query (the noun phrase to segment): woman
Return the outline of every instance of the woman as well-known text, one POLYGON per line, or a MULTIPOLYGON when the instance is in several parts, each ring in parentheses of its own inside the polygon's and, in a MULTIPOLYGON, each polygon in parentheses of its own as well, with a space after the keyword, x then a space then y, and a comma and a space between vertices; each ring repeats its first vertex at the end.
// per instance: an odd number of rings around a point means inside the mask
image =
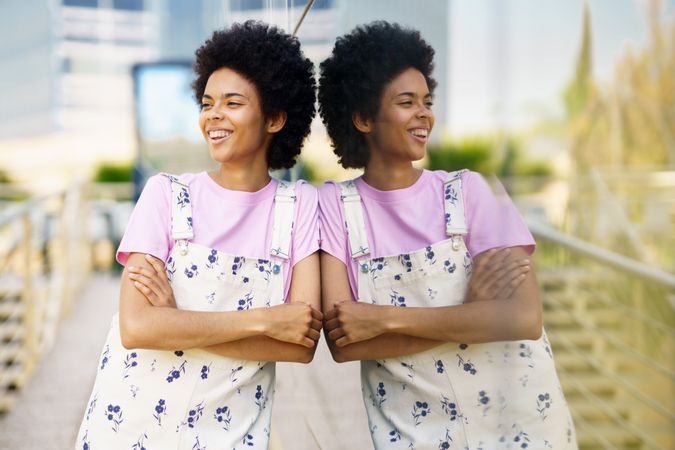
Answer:
POLYGON ((497 199, 479 174, 468 171, 446 172, 415 169, 412 162, 423 159, 433 124, 433 49, 414 31, 384 22, 374 22, 337 39, 332 55, 322 63, 319 93, 320 112, 342 166, 365 169, 362 177, 343 183, 327 183, 319 189, 320 217, 322 224, 322 292, 327 339, 336 361, 361 360, 362 390, 373 441, 376 449, 427 449, 576 448, 572 423, 554 368, 551 351, 542 329, 541 306, 537 286, 528 258, 534 249, 534 241, 509 199, 497 199))
POLYGON ((311 361, 323 319, 319 310, 318 208, 316 191, 303 181, 290 185, 270 178, 268 170, 292 167, 311 126, 315 99, 312 63, 302 55, 298 40, 273 27, 250 21, 215 33, 196 53, 194 92, 202 107, 198 123, 218 168, 213 171, 178 176, 156 175, 149 180, 135 208, 116 256, 126 267, 122 277, 119 314, 115 317, 101 356, 96 382, 78 435, 78 448, 111 448, 210 449, 267 448, 274 388, 274 363, 265 361, 311 361), (161 285, 152 280, 156 269, 164 273, 171 284, 161 285))

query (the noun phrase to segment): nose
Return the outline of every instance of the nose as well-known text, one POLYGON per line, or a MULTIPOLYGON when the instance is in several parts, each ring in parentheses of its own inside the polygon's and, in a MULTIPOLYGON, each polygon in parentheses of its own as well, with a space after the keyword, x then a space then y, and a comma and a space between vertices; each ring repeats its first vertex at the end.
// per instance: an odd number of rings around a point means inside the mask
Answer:
POLYGON ((416 116, 419 118, 426 118, 430 117, 433 113, 430 108, 429 106, 424 103, 421 103, 418 108, 417 111, 416 116))
POLYGON ((223 118, 223 113, 218 103, 216 103, 205 111, 204 111, 206 119, 209 120, 218 120, 223 118))

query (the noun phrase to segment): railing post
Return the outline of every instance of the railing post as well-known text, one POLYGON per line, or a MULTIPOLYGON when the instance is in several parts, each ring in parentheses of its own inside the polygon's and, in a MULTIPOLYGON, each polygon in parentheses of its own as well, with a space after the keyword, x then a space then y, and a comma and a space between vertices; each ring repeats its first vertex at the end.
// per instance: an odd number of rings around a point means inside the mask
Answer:
POLYGON ((37 344, 36 313, 33 280, 32 227, 30 211, 26 211, 23 215, 22 220, 22 231, 23 235, 22 244, 22 257, 23 287, 21 297, 21 301, 24 305, 24 315, 22 319, 22 327, 24 330, 24 346, 26 350, 25 367, 23 371, 24 374, 31 371, 35 363, 38 351, 37 344))

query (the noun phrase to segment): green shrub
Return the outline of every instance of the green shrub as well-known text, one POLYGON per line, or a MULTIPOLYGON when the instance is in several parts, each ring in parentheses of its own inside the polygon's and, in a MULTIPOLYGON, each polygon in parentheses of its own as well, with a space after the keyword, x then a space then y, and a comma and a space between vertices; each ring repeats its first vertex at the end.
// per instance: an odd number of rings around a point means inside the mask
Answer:
POLYGON ((133 163, 102 163, 97 168, 93 180, 95 182, 131 182, 133 179, 133 163))
POLYGON ((485 174, 494 172, 494 157, 492 153, 493 144, 489 140, 482 138, 474 138, 456 142, 445 142, 435 146, 430 146, 428 153, 429 169, 434 170, 443 170, 450 171, 462 169, 468 169, 485 174))

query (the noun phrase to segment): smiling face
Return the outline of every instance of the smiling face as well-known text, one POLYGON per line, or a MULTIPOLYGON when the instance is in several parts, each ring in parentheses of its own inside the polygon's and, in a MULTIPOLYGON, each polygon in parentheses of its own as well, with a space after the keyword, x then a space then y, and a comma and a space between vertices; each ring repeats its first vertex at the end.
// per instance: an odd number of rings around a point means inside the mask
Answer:
POLYGON ((266 153, 275 130, 263 116, 259 97, 256 87, 249 81, 230 68, 222 68, 213 72, 208 79, 202 98, 201 112, 199 118, 200 129, 208 145, 213 159, 222 164, 266 164, 266 153))
POLYGON ((365 132, 366 140, 370 149, 371 161, 376 160, 410 162, 423 158, 426 152, 428 139, 434 124, 434 116, 431 108, 432 104, 432 97, 423 74, 415 68, 409 68, 402 72, 386 85, 380 98, 379 111, 373 119, 364 121, 362 126, 357 125, 360 131, 365 132))

